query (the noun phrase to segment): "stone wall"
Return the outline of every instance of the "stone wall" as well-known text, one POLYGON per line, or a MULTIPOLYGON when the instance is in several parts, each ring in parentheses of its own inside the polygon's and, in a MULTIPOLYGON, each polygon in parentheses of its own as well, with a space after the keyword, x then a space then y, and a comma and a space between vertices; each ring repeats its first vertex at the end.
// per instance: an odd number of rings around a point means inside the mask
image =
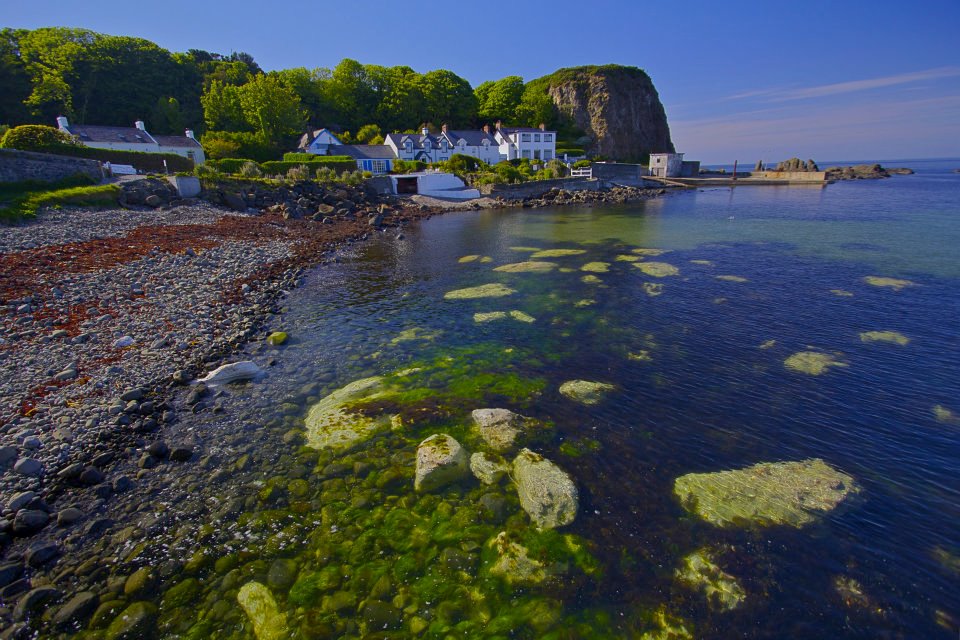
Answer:
MULTIPOLYGON (((769 180, 781 180, 795 182, 826 182, 826 172, 820 171, 753 171, 748 173, 749 177, 753 178, 769 180)), ((740 176, 738 171, 738 177, 740 176)))
POLYGON ((94 160, 7 149, 0 149, 0 182, 13 182, 31 180, 49 182, 58 180, 80 174, 89 176, 98 182, 103 178, 99 161, 94 160))
POLYGON ((638 164, 618 163, 592 163, 591 168, 593 173, 593 177, 608 180, 640 181, 647 172, 642 165, 638 164))
POLYGON ((492 197, 501 197, 507 199, 537 198, 554 189, 573 191, 581 190, 596 191, 602 187, 600 181, 582 178, 561 178, 550 180, 535 181, 517 184, 504 184, 482 185, 478 187, 481 195, 488 195, 492 197))

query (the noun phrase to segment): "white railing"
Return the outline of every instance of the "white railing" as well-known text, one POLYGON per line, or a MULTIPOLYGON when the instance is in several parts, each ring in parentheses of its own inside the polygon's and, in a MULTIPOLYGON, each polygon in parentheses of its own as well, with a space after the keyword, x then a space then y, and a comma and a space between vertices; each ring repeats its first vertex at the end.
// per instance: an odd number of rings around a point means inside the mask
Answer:
POLYGON ((592 178, 592 167, 588 168, 572 169, 570 175, 571 177, 592 178))

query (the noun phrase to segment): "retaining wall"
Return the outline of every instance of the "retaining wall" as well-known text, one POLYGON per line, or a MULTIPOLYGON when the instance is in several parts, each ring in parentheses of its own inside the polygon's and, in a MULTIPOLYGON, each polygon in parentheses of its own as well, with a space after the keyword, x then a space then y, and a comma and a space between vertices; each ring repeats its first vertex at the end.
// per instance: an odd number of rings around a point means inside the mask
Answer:
POLYGON ((100 161, 49 154, 22 151, 10 149, 0 149, 0 182, 14 182, 30 180, 50 182, 80 174, 86 175, 98 182, 103 178, 100 161))
POLYGON ((571 191, 582 190, 596 191, 601 189, 601 182, 593 179, 579 178, 562 178, 550 180, 535 181, 517 184, 502 184, 482 185, 478 187, 480 194, 509 199, 537 198, 554 189, 559 189, 571 191))

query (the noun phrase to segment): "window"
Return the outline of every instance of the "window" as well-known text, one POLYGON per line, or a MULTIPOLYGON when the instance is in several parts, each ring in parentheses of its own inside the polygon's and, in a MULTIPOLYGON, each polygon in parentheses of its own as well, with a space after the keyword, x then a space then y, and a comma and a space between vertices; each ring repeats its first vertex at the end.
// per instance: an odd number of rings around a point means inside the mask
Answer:
POLYGON ((529 150, 523 150, 522 153, 522 158, 527 158, 528 160, 531 156, 531 154, 529 150))
POLYGON ((552 142, 552 134, 544 134, 543 137, 544 142, 552 142))
POLYGON ((545 150, 543 154, 543 159, 547 161, 552 160, 553 156, 552 152, 549 150, 545 150))
POLYGON ((381 174, 386 172, 386 164, 384 160, 373 160, 371 169, 374 174, 381 174))
POLYGON ((529 133, 526 133, 521 135, 521 141, 524 142, 529 142, 531 141, 531 137, 529 133))
POLYGON ((541 135, 539 134, 534 134, 534 142, 540 142, 541 140, 541 135))
POLYGON ((188 150, 187 153, 187 157, 191 160, 195 160, 195 155, 193 151, 192 150, 188 150))

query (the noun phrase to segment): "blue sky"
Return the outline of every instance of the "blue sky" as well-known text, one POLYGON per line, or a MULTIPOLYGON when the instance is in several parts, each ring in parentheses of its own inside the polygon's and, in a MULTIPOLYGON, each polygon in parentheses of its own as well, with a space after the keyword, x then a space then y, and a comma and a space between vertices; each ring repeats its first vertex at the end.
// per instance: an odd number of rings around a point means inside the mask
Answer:
POLYGON ((795 155, 819 160, 960 157, 960 0, 805 2, 648 2, 621 0, 468 3, 428 1, 212 1, 167 0, 158 4, 101 1, 5 0, 0 27, 68 26, 147 38, 174 52, 194 48, 218 52, 247 51, 267 70, 299 66, 330 67, 346 56, 371 64, 411 66, 419 71, 448 68, 474 84, 514 74, 530 80, 565 66, 612 63, 639 66, 650 74, 665 106, 677 149, 709 163, 771 161, 795 155))

